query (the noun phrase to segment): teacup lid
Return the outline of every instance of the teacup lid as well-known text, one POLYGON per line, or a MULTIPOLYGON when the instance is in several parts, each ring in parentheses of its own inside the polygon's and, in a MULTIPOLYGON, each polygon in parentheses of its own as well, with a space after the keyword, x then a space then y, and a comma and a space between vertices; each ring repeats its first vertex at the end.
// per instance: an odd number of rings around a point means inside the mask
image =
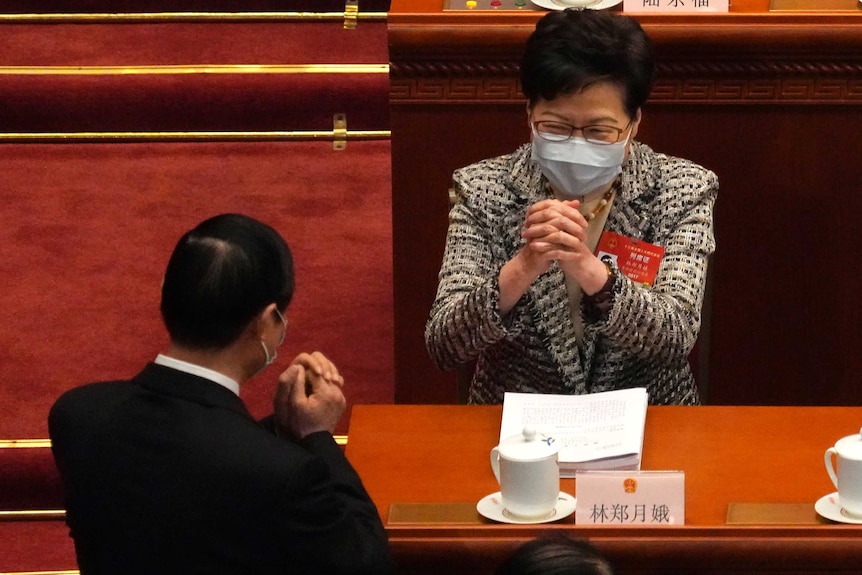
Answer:
POLYGON ((510 436, 502 440, 498 447, 500 455, 506 459, 516 461, 529 461, 543 459, 557 453, 560 447, 558 442, 551 436, 537 431, 533 426, 524 426, 522 434, 510 436))
POLYGON ((837 441, 835 446, 837 451, 843 456, 850 459, 858 460, 862 460, 862 429, 860 433, 844 437, 837 441))

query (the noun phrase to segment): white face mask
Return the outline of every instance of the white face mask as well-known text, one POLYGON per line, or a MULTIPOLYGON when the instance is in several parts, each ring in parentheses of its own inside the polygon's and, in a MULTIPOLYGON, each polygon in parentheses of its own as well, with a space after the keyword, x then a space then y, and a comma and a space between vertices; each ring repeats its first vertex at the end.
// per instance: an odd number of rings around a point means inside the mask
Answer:
POLYGON ((265 343, 262 338, 260 342, 265 354, 265 367, 270 365, 274 362, 277 357, 277 347, 283 343, 285 337, 287 325, 287 322, 283 315, 276 309, 275 311, 279 318, 282 322, 284 327, 283 331, 276 348, 271 356, 265 343))
POLYGON ((540 137, 533 128, 531 157, 540 167, 543 173, 555 189, 566 198, 580 198, 609 183, 621 172, 631 131, 625 140, 616 143, 603 145, 590 142, 580 137, 575 137, 559 142, 546 140, 540 137))

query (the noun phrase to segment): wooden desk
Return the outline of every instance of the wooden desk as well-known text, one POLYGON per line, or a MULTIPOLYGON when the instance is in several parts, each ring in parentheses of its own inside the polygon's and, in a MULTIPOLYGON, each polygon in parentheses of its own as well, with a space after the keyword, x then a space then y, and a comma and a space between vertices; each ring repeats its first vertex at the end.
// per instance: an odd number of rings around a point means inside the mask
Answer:
MULTIPOLYGON (((695 374, 710 404, 861 405, 862 341, 862 307, 858 302, 862 251, 858 250, 857 223, 862 217, 862 163, 859 136, 862 131, 862 12, 769 12, 769 0, 732 0, 732 13, 700 16, 638 16, 658 50, 659 78, 645 111, 638 138, 656 150, 694 160, 718 173, 721 185, 716 211, 717 253, 711 262, 710 299, 706 307, 695 374)), ((543 11, 468 12, 443 9, 443 0, 393 0, 389 16, 392 145, 396 399, 397 403, 455 403, 455 375, 437 371, 424 349, 423 328, 434 298, 447 227, 448 190, 454 168, 511 151, 529 139, 524 99, 519 90, 518 67, 522 46, 543 11)))
MULTIPOLYGON (((346 454, 362 477, 387 526, 394 552, 404 573, 489 573, 517 544, 554 529, 589 538, 611 558, 619 574, 649 574, 806 573, 862 573, 862 527, 834 524, 818 518, 812 506, 818 498, 834 490, 823 466, 823 451, 841 437, 853 433, 862 423, 862 408, 790 407, 649 407, 642 469, 680 469, 686 472, 686 526, 661 528, 576 527, 571 517, 556 523, 527 527, 489 523, 477 514, 472 524, 391 524, 388 519, 392 503, 473 503, 498 489, 488 462, 490 448, 497 443, 501 411, 500 406, 354 406, 346 454), (800 525, 727 525, 726 518, 730 503, 810 504, 810 520, 800 525)), ((575 480, 562 480, 562 490, 575 494, 575 480)))

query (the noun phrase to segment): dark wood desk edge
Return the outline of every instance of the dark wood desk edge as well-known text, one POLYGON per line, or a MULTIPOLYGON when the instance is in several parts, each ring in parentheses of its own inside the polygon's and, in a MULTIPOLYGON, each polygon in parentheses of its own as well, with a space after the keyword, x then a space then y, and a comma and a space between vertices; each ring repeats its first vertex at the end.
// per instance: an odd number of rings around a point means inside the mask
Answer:
POLYGON ((747 541, 758 539, 797 541, 801 538, 808 540, 824 542, 854 540, 862 547, 862 526, 827 523, 820 525, 805 525, 689 526, 647 527, 624 527, 579 525, 564 522, 535 525, 481 524, 471 525, 456 524, 420 525, 386 525, 387 531, 393 539, 445 539, 454 536, 472 539, 493 539, 497 537, 530 536, 549 530, 569 530, 594 537, 623 538, 628 541, 648 541, 657 539, 680 540, 692 539, 705 540, 722 540, 743 538, 747 541))
POLYGON ((406 528, 388 529, 390 543, 396 556, 406 563, 420 565, 430 557, 445 555, 447 565, 467 564, 477 556, 503 556, 522 543, 552 532, 563 532, 572 537, 587 538, 612 560, 616 567, 628 565, 644 572, 657 568, 675 572, 683 565, 696 566, 706 572, 753 572, 764 569, 773 574, 779 566, 798 573, 819 573, 830 570, 853 571, 858 567, 862 553, 862 535, 859 528, 848 526, 832 526, 797 528, 656 528, 647 530, 622 528, 596 528, 567 525, 546 524, 540 527, 505 526, 477 527, 444 527, 417 531, 406 528))

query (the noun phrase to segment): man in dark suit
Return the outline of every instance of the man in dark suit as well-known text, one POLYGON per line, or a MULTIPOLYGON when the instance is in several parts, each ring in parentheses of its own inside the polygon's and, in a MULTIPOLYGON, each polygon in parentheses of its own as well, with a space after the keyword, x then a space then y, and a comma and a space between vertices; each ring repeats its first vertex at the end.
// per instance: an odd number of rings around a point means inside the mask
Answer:
POLYGON ((331 434, 344 409, 343 380, 334 364, 320 352, 300 354, 280 376, 274 400, 274 416, 260 423, 253 420, 238 395, 242 384, 273 361, 287 328, 286 311, 294 289, 293 266, 288 246, 273 228, 242 215, 226 214, 206 220, 181 238, 168 263, 162 289, 161 314, 171 338, 169 348, 131 380, 89 384, 64 393, 50 410, 49 426, 54 456, 66 490, 67 518, 82 575, 101 574, 389 573, 392 569, 386 535, 374 505, 331 434))

